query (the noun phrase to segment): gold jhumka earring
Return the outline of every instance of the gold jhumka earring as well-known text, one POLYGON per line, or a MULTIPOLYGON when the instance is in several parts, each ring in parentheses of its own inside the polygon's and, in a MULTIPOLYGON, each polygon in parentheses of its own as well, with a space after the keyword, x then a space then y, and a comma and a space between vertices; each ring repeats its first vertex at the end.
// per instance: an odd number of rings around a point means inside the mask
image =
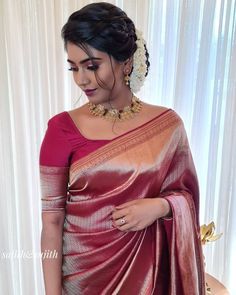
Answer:
POLYGON ((125 82, 125 83, 128 87, 130 83, 130 78, 129 74, 126 74, 124 78, 125 82))

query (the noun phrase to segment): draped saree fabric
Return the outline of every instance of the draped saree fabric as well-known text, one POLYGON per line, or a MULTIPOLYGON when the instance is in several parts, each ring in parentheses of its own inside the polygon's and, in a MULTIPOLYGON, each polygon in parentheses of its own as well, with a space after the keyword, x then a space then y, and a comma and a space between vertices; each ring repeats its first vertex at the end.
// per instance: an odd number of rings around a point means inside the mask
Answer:
POLYGON ((79 155, 80 151, 73 146, 76 136, 81 139, 80 146, 82 151, 86 140, 75 127, 67 112, 60 113, 51 119, 41 149, 40 153, 43 212, 66 210, 63 237, 63 287, 65 294, 81 294, 85 295, 108 294, 136 295, 141 294, 201 295, 205 294, 205 288, 203 264, 201 245, 199 237, 199 197, 198 184, 192 159, 182 121, 173 110, 169 109, 163 113, 135 129, 113 139, 105 141, 87 140, 90 150, 87 154, 79 155), (135 199, 154 198, 166 198, 172 209, 172 217, 157 220, 151 226, 139 231, 123 232, 112 226, 111 214, 116 206, 135 199), (64 167, 61 163, 56 166, 56 157, 64 147, 67 154, 64 158, 64 167), (58 146, 52 139, 49 134, 59 134, 62 145, 58 146), (67 144, 63 146, 63 137, 67 144), (49 154, 54 149, 52 158, 49 154))

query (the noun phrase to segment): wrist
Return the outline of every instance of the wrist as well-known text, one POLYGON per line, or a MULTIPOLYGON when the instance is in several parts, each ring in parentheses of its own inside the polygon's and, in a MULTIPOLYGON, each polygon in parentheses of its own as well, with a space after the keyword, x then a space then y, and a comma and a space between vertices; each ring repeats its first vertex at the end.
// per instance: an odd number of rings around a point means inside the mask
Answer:
POLYGON ((160 199, 162 206, 162 216, 160 217, 165 218, 172 217, 172 212, 171 207, 168 201, 164 198, 160 198, 160 199))

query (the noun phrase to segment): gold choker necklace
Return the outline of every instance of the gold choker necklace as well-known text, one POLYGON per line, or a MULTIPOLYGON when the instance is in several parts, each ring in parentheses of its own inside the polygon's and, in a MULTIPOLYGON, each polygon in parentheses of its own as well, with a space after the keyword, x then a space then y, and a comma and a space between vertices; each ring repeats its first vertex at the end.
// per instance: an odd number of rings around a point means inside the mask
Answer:
POLYGON ((135 96, 132 97, 131 105, 129 106, 124 107, 122 110, 118 110, 113 108, 109 109, 105 108, 102 104, 97 104, 97 105, 90 102, 88 103, 89 107, 89 109, 92 115, 105 118, 112 121, 117 120, 121 121, 133 118, 135 114, 139 113, 141 111, 142 105, 141 101, 135 96))

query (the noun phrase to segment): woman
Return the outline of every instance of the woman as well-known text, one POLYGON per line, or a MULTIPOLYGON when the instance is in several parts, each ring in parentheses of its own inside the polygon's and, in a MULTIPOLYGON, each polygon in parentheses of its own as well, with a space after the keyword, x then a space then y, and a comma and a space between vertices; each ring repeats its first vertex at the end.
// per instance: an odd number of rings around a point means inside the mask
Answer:
POLYGON ((87 95, 89 103, 68 112, 63 112, 50 119, 45 137, 41 147, 40 164, 43 209, 42 250, 58 250, 58 259, 44 259, 43 266, 46 295, 66 293, 70 295, 117 294, 125 295, 150 294, 204 294, 204 275, 198 222, 199 196, 197 179, 182 121, 173 110, 144 103, 133 94, 141 86, 149 68, 148 53, 143 39, 125 13, 117 7, 104 2, 91 4, 72 14, 63 28, 62 33, 71 70, 76 83, 87 95))

